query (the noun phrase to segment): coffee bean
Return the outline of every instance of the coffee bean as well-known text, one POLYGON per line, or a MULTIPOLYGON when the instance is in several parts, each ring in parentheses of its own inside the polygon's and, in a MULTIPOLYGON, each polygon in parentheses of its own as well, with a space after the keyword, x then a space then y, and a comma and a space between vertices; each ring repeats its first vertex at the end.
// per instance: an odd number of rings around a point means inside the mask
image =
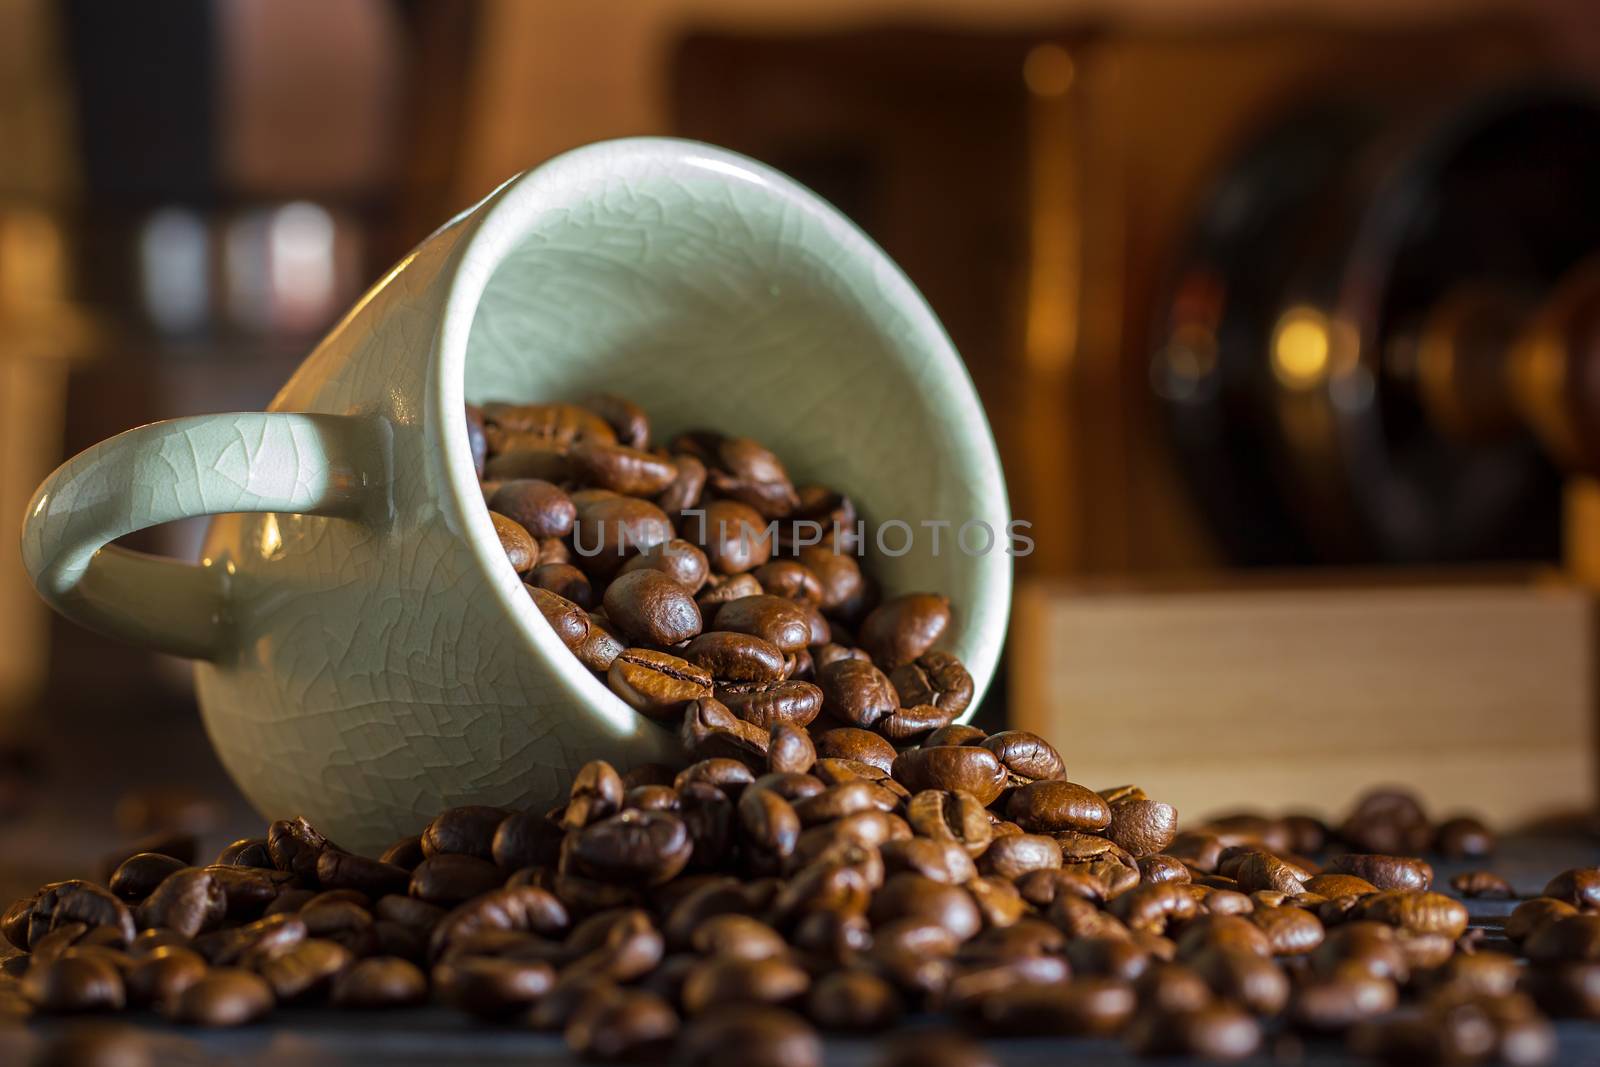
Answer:
POLYGON ((1023 986, 1007 995, 990 998, 982 1004, 983 1024, 993 1032, 1028 1035, 1079 1035, 1102 1036, 1119 1032, 1137 1007, 1132 985, 1123 980, 1104 977, 1087 977, 1065 984, 1023 986))
POLYGON ((572 476, 583 484, 633 496, 652 496, 665 490, 676 480, 677 470, 670 460, 646 451, 621 444, 586 441, 575 444, 568 454, 572 476))
POLYGON ((793 653, 805 648, 810 640, 810 625, 808 615, 798 604, 780 597, 762 594, 743 597, 723 603, 715 613, 715 630, 749 634, 761 638, 785 653, 793 653))
POLYGON ((925 736, 932 731, 948 725, 955 713, 930 704, 924 704, 913 707, 899 708, 876 723, 875 728, 886 737, 897 743, 906 743, 925 736))
POLYGON ((1411 857, 1355 854, 1336 856, 1328 868, 1333 872, 1354 875, 1363 879, 1380 889, 1410 889, 1425 890, 1429 888, 1433 875, 1432 867, 1424 861, 1411 857))
POLYGON ((793 1012, 765 1005, 741 1004, 700 1016, 684 1027, 678 1042, 678 1060, 685 1067, 822 1067, 822 1045, 814 1030, 793 1012))
POLYGON ((582 1057, 599 1060, 649 1059, 669 1045, 678 1028, 678 1019, 670 1004, 660 996, 646 991, 628 990, 608 996, 589 997, 572 1015, 564 1034, 567 1047, 582 1057))
POLYGON ((499 513, 519 524, 528 534, 537 539, 566 537, 571 531, 576 517, 576 508, 566 493, 553 483, 536 479, 517 479, 503 482, 487 503, 492 513, 499 513))
MULTIPOLYGON (((895 1025, 904 1013, 902 998, 887 981, 867 969, 847 969, 830 972, 814 982, 808 995, 807 1012, 817 1024, 827 1030, 862 1033, 878 1032, 895 1025)), ((914 1062, 938 1067, 938 1060, 919 1059, 914 1062)))
POLYGON ((667 646, 689 639, 700 632, 702 624, 700 612, 688 590, 659 570, 641 569, 618 575, 605 589, 603 603, 607 617, 615 624, 623 636, 637 644, 667 646))
POLYGON ((617 656, 608 671, 607 680, 612 691, 631 707, 657 721, 679 719, 689 701, 712 696, 712 679, 709 672, 675 656, 643 648, 630 648, 617 656))
POLYGON ((724 704, 713 698, 688 702, 680 736, 686 750, 697 760, 730 759, 738 761, 754 772, 764 770, 768 761, 768 732, 735 716, 724 704))
POLYGON ((490 517, 501 548, 512 568, 519 574, 524 574, 532 570, 538 561, 538 545, 528 531, 515 521, 491 510, 490 517))
POLYGON ((492 858, 492 842, 498 826, 508 813, 503 809, 479 805, 469 805, 446 810, 432 820, 421 835, 421 847, 425 857, 452 854, 488 859, 492 858))
POLYGON ((1031 871, 1058 868, 1062 863, 1061 849, 1052 838, 1034 834, 1013 834, 996 838, 979 858, 979 869, 985 873, 1013 880, 1031 871))
POLYGON ((197 868, 186 868, 170 875, 159 884, 139 906, 138 919, 141 926, 169 928, 187 937, 192 937, 222 921, 226 912, 227 902, 222 887, 208 870, 197 868))
POLYGON ((697 636, 683 648, 682 655, 687 661, 710 672, 715 679, 724 681, 769 683, 783 680, 785 668, 784 653, 771 643, 754 635, 725 631, 712 631, 697 636))
POLYGON ((334 979, 354 962, 354 958, 347 948, 332 941, 305 939, 283 953, 258 963, 258 971, 281 1003, 322 996, 330 988, 334 979))
POLYGON ((186 989, 204 976, 208 967, 206 959, 196 952, 179 946, 168 945, 155 948, 134 963, 125 974, 125 987, 127 1002, 135 1007, 152 1006, 160 1008, 171 1002, 186 989))
POLYGON ((428 997, 427 979, 416 965, 406 960, 392 957, 375 957, 359 961, 335 979, 332 988, 332 1002, 340 1006, 366 1009, 403 1007, 421 1003, 428 997))
POLYGON ((172 857, 157 853, 140 852, 123 861, 112 874, 108 883, 110 890, 123 900, 133 903, 143 900, 163 881, 170 875, 187 867, 185 863, 172 857))
POLYGON ((380 862, 392 864, 412 871, 425 857, 422 849, 420 834, 401 839, 390 846, 379 857, 380 862))
POLYGON ((173 1000, 168 1002, 167 1015, 175 1021, 210 1027, 224 1027, 242 1025, 259 1019, 270 1011, 275 1001, 270 986, 258 975, 240 969, 218 968, 210 971, 202 978, 186 988, 173 1000))
POLYGON ((710 575, 709 564, 705 555, 699 548, 686 540, 672 539, 646 549, 630 559, 623 566, 620 573, 624 574, 645 569, 657 571, 669 577, 692 596, 704 586, 710 575))
POLYGON ((574 554, 571 562, 592 576, 608 577, 616 573, 628 558, 655 545, 671 540, 674 535, 672 523, 661 509, 648 501, 604 491, 590 491, 573 494, 576 517, 571 537, 574 554))
POLYGON ((746 846, 763 858, 780 860, 793 854, 800 833, 801 821, 794 807, 775 791, 763 789, 746 789, 737 805, 737 813, 746 846))
POLYGON ((813 721, 822 710, 824 699, 822 690, 815 685, 802 681, 783 681, 771 683, 729 683, 717 687, 717 697, 740 719, 767 730, 780 722, 802 728, 813 721))
POLYGON ((42 1013, 76 1013, 120 1010, 125 1004, 124 984, 117 968, 105 960, 96 958, 64 957, 31 966, 23 976, 18 989, 27 1002, 42 1013))
POLYGON ((973 746, 938 746, 914 749, 901 753, 894 762, 892 772, 895 780, 914 792, 930 789, 968 792, 980 803, 986 806, 998 798, 1005 785, 1005 770, 992 752, 985 748, 973 746))
POLYGON ((781 1004, 797 1000, 808 992, 810 978, 804 970, 787 961, 773 958, 745 959, 734 956, 719 956, 707 960, 693 968, 687 975, 682 992, 682 1001, 685 1012, 693 1016, 713 1010, 720 1013, 737 1004, 781 1004))
POLYGON ((655 498, 656 504, 668 514, 673 515, 695 508, 700 504, 707 476, 706 466, 695 456, 680 452, 672 454, 676 475, 673 482, 655 498))
POLYGON ((1594 908, 1600 907, 1600 868, 1590 867, 1569 869, 1556 876, 1545 887, 1540 896, 1560 900, 1579 907, 1594 908))
POLYGON ((429 903, 448 906, 468 901, 498 886, 504 878, 501 870, 490 861, 469 855, 443 853, 426 858, 412 873, 409 888, 409 894, 429 903))
POLYGON ((432 972, 432 983, 445 1001, 473 1015, 487 1019, 504 1019, 526 1008, 547 994, 555 986, 556 972, 548 962, 494 957, 467 957, 440 964, 432 972))
POLYGON ((682 817, 666 812, 625 811, 587 827, 572 839, 568 855, 579 873, 597 880, 630 884, 656 885, 668 881, 684 869, 693 850, 693 841, 682 817))
POLYGON ((626 645, 603 614, 589 613, 589 635, 572 651, 583 665, 592 671, 603 674, 608 671, 619 655, 626 650, 626 645))
POLYGON ((766 563, 771 555, 773 544, 765 520, 757 510, 739 501, 723 499, 705 502, 700 513, 684 517, 683 537, 702 549, 713 572, 723 575, 735 575, 748 572, 766 563))
POLYGON ((806 730, 785 722, 777 722, 770 727, 768 747, 768 770, 777 774, 804 775, 815 764, 817 753, 811 736, 806 730))
POLYGON ((765 593, 819 607, 823 599, 823 589, 820 579, 805 565, 793 560, 779 560, 766 563, 752 572, 765 593))
POLYGON ((725 576, 713 574, 696 598, 704 619, 713 620, 720 605, 739 599, 762 594, 761 587, 754 577, 748 574, 725 576))
POLYGON ((859 635, 860 643, 875 663, 886 669, 894 669, 913 661, 928 651, 947 629, 951 616, 949 598, 933 594, 919 593, 899 596, 886 601, 871 612, 863 622, 859 635))
POLYGON ((317 881, 325 887, 355 889, 374 897, 390 893, 405 893, 412 873, 401 867, 349 853, 326 851, 319 856, 317 867, 317 881))
POLYGON ((1315 1032, 1334 1032, 1346 1030, 1357 1023, 1393 1011, 1398 999, 1396 985, 1389 980, 1359 973, 1347 973, 1336 977, 1320 979, 1298 987, 1292 996, 1289 1008, 1290 1018, 1297 1027, 1315 1032))
POLYGON ((1038 735, 1025 731, 1004 731, 981 738, 981 744, 996 757, 1018 785, 1033 781, 1057 779, 1065 777, 1064 763, 1056 749, 1038 735))
POLYGON ((569 798, 558 819, 559 824, 567 829, 579 829, 621 810, 626 788, 623 779, 609 763, 601 760, 587 762, 579 771, 569 791, 569 798))
POLYGON ((649 447, 650 425, 646 412, 636 404, 625 398, 610 394, 592 394, 581 401, 581 407, 602 419, 614 432, 616 441, 630 448, 643 449, 649 447))
POLYGON ((273 865, 265 838, 243 838, 235 841, 225 848, 217 857, 214 865, 237 866, 256 868, 272 868, 273 865))
POLYGON ((314 878, 317 859, 321 851, 331 846, 327 839, 301 816, 291 820, 280 820, 271 824, 267 837, 269 854, 276 869, 290 872, 308 881, 314 878))
POLYGON ((1111 822, 1106 830, 1106 835, 1135 857, 1149 856, 1160 852, 1171 844, 1176 835, 1178 820, 1177 811, 1171 805, 1145 798, 1142 794, 1110 803, 1111 822))
POLYGON ((1096 831, 1105 829, 1111 823, 1111 811, 1102 797, 1084 787, 1062 780, 1035 781, 1018 789, 1012 794, 1007 806, 1009 816, 1025 829, 1042 832, 1077 831, 1096 831))
POLYGON ((1504 878, 1492 872, 1479 870, 1459 873, 1451 878, 1451 887, 1462 896, 1471 898, 1490 899, 1511 899, 1515 894, 1511 886, 1504 878))
POLYGON ((970 704, 974 691, 973 680, 961 662, 949 653, 934 651, 926 653, 909 663, 903 664, 892 671, 890 677, 899 697, 900 706, 907 707, 929 704, 949 713, 952 719, 964 712, 970 704))
POLYGON ((1373 854, 1414 854, 1428 848, 1433 836, 1433 829, 1417 798, 1406 792, 1397 790, 1380 790, 1364 795, 1339 829, 1339 835, 1357 852, 1373 854))
POLYGON ((1450 819, 1440 824, 1436 829, 1434 845, 1436 851, 1450 858, 1479 858, 1491 854, 1495 848, 1495 837, 1481 821, 1475 818, 1463 816, 1450 819))
MULTIPOLYGON (((1522 944, 1523 953, 1534 962, 1600 962, 1600 915, 1579 914, 1565 917, 1541 924, 1529 933, 1522 944)), ((1448 934, 1448 929, 1436 931, 1448 934)))
POLYGON ((595 597, 589 578, 579 569, 565 562, 559 563, 540 563, 524 578, 529 587, 535 587, 557 595, 586 611, 594 607, 595 597))

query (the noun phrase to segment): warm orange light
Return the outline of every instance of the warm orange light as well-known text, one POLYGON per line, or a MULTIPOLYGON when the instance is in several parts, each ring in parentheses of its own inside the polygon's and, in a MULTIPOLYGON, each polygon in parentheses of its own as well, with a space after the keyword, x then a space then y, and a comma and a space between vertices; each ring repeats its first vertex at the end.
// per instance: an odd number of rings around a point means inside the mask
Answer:
POLYGON ((1319 312, 1309 307, 1295 307, 1285 312, 1275 328, 1271 349, 1272 365, 1275 376, 1285 388, 1308 389, 1325 381, 1329 372, 1331 351, 1330 334, 1326 318, 1319 312))
POLYGON ((1075 64, 1067 50, 1056 44, 1040 44, 1031 49, 1025 58, 1023 68, 1023 79, 1029 90, 1037 96, 1052 97, 1065 95, 1071 87, 1075 78, 1075 64))

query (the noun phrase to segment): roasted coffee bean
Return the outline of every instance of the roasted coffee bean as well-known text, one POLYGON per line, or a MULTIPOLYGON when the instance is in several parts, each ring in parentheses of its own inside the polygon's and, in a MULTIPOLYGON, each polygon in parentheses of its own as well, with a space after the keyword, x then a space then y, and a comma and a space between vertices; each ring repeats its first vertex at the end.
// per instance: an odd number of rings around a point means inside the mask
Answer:
POLYGON ((426 857, 422 850, 420 834, 398 840, 380 855, 379 860, 412 871, 426 857))
POLYGON ((686 867, 694 844, 684 820, 675 814, 662 812, 624 811, 587 827, 571 840, 569 855, 577 870, 585 876, 602 881, 656 886, 670 880, 686 867))
POLYGON ((453 944, 487 931, 529 932, 549 937, 563 933, 569 924, 568 910, 555 895, 541 888, 530 886, 519 886, 498 889, 482 894, 459 906, 436 924, 430 938, 430 958, 438 958, 453 944))
POLYGON ((1505 937, 1515 942, 1521 942, 1540 926, 1579 913, 1572 904, 1549 897, 1538 897, 1520 903, 1507 918, 1504 928, 1505 937))
POLYGON ((1600 961, 1600 915, 1580 914, 1561 918, 1542 924, 1531 931, 1522 943, 1522 950, 1529 959, 1538 962, 1589 962, 1600 961))
POLYGON ((960 942, 975 935, 982 926, 982 919, 970 894, 962 887, 938 882, 914 872, 901 872, 888 877, 872 900, 870 916, 875 925, 897 919, 916 919, 941 926, 960 942))
POLYGON ((240 969, 216 968, 186 988, 167 1004, 166 1012, 174 1021, 210 1027, 224 1027, 242 1025, 259 1019, 270 1011, 275 1001, 270 986, 258 975, 240 969))
POLYGON ((808 995, 807 1012, 817 1024, 827 1030, 862 1033, 878 1032, 895 1025, 904 1013, 902 998, 888 982, 869 970, 856 968, 829 972, 815 981, 808 995))
POLYGON ((810 979, 804 970, 792 963, 777 958, 747 959, 730 956, 719 956, 708 959, 692 968, 686 977, 682 991, 682 1003, 686 1013, 693 1017, 714 1009, 720 1013, 732 1005, 748 1003, 781 1004, 794 1001, 804 996, 809 989, 810 979))
POLYGON ((491 859, 501 869, 518 869, 534 866, 548 866, 556 861, 564 831, 548 817, 532 813, 513 813, 501 821, 495 832, 491 847, 491 859))
POLYGON ((592 394, 581 401, 581 407, 602 419, 613 431, 617 442, 630 448, 643 449, 648 448, 650 436, 650 423, 647 415, 641 407, 625 398, 609 394, 592 394))
POLYGON ((681 719, 685 705, 690 701, 712 696, 712 679, 709 672, 675 656, 642 648, 631 648, 616 656, 606 676, 611 690, 637 711, 659 721, 681 719))
POLYGON ((875 663, 888 671, 913 661, 927 652, 940 638, 948 627, 951 615, 948 597, 925 593, 903 595, 887 600, 871 612, 862 624, 859 636, 860 643, 875 663))
POLYGON ((806 730, 781 721, 770 726, 768 746, 768 770, 777 774, 802 775, 809 771, 816 762, 817 753, 810 734, 806 730))
POLYGON ((768 761, 769 732, 739 718, 721 702, 713 698, 688 702, 679 736, 686 750, 697 760, 730 759, 742 763, 754 773, 765 769, 768 761))
POLYGON ((755 1004, 740 1004, 700 1016, 683 1027, 677 1046, 679 1062, 685 1067, 822 1067, 822 1046, 816 1032, 797 1015, 785 1009, 755 1004))
POLYGON ((569 791, 569 800, 556 819, 562 827, 573 830, 580 829, 615 813, 622 809, 626 788, 624 781, 612 765, 602 760, 594 760, 580 768, 569 791))
POLYGON ((744 574, 729 576, 713 574, 696 598, 704 620, 711 622, 722 604, 752 596, 761 595, 762 591, 759 583, 752 575, 744 574))
POLYGON ((661 571, 646 568, 620 573, 606 588, 603 599, 606 614, 624 636, 636 644, 665 646, 674 645, 701 633, 702 623, 700 612, 689 590, 661 571))
POLYGON ((1050 837, 1024 833, 996 837, 978 859, 978 866, 983 873, 1014 880, 1032 871, 1060 868, 1062 861, 1060 846, 1050 837))
POLYGON ((404 1007, 422 1003, 428 996, 427 978, 416 965, 406 960, 392 957, 375 957, 357 962, 333 981, 331 1000, 334 1004, 344 1007, 367 1009, 404 1007))
POLYGON ((517 523, 536 539, 566 537, 572 530, 576 515, 576 509, 570 497, 556 485, 539 479, 515 479, 502 482, 487 504, 491 512, 501 514, 517 523))
POLYGON ((670 1044, 678 1029, 678 1018, 671 1006, 664 998, 648 991, 625 990, 611 996, 591 997, 574 1012, 565 1030, 564 1039, 569 1049, 586 1058, 605 1061, 646 1059, 658 1054, 670 1044))
POLYGON ((913 707, 899 708, 877 722, 874 727, 887 738, 898 743, 906 743, 925 736, 931 732, 949 724, 955 713, 941 709, 931 704, 923 704, 913 707))
POLYGON ((487 1019, 504 1019, 526 1008, 549 992, 555 986, 556 972, 548 962, 492 957, 466 957, 439 964, 432 972, 432 983, 443 999, 468 1013, 487 1019))
POLYGON ((785 654, 770 642, 750 634, 725 631, 712 631, 696 637, 682 649, 682 658, 708 672, 719 681, 750 682, 762 683, 782 681, 785 676, 785 654))
POLYGON ((108 884, 111 891, 123 900, 133 903, 143 900, 170 875, 187 867, 185 863, 172 857, 158 853, 142 852, 131 856, 120 864, 112 874, 108 884))
POLYGON ((672 455, 676 475, 672 483, 655 498, 655 502, 669 515, 675 515, 697 507, 701 502, 707 475, 705 464, 696 456, 679 452, 672 455))
POLYGON ((1006 784, 1006 770, 988 748, 973 746, 938 746, 912 749, 902 753, 894 761, 892 773, 895 779, 914 793, 929 789, 968 792, 986 806, 998 798, 1006 784))
POLYGON ((1451 887, 1463 897, 1486 899, 1511 899, 1515 894, 1511 886, 1504 878, 1492 872, 1479 870, 1459 873, 1451 878, 1451 887))
POLYGON ((1386 1014, 1394 1009, 1398 998, 1398 992, 1394 982, 1362 973, 1346 973, 1334 977, 1320 979, 1300 985, 1292 994, 1289 1010, 1290 1018, 1297 1027, 1315 1032, 1336 1032, 1345 1030, 1362 1021, 1386 1014))
POLYGON ((20 993, 33 1008, 44 1013, 76 1013, 120 1010, 125 1004, 125 992, 122 978, 116 967, 106 960, 92 957, 65 957, 32 965, 23 976, 18 988, 20 993))
POLYGON ((580 652, 591 637, 591 624, 589 615, 580 605, 553 591, 534 585, 525 584, 524 588, 535 606, 566 647, 575 653, 580 652))
POLYGON ((490 518, 501 548, 512 568, 519 574, 525 574, 534 568, 538 561, 538 546, 534 538, 523 526, 507 516, 491 511, 490 518))
POLYGON ((221 851, 214 865, 235 866, 254 868, 273 868, 273 864, 265 838, 243 838, 235 841, 221 851))
POLYGON ((1065 776, 1064 762, 1055 748, 1038 735, 1025 731, 1003 731, 981 739, 982 746, 995 755, 1017 785, 1037 780, 1059 779, 1065 776))
POLYGON ((157 886, 138 907, 138 921, 141 926, 169 928, 187 937, 191 937, 218 924, 226 915, 227 901, 222 886, 209 870, 198 868, 185 868, 170 875, 157 886))
POLYGON ((1424 861, 1411 857, 1384 855, 1345 854, 1334 858, 1328 869, 1334 873, 1350 874, 1364 879, 1379 889, 1406 889, 1427 890, 1431 884, 1433 873, 1431 866, 1424 861))
POLYGON ((893 745, 873 731, 852 727, 841 727, 827 730, 813 737, 818 757, 822 759, 839 759, 856 761, 874 766, 886 773, 890 772, 897 753, 893 745))
POLYGON ((157 947, 136 961, 127 971, 124 977, 127 1003, 136 1007, 154 1006, 159 1008, 171 1002, 186 989, 204 976, 209 968, 206 959, 190 949, 173 945, 157 947))
POLYGON ((583 572, 567 563, 541 563, 528 574, 525 580, 527 584, 555 594, 586 610, 593 608, 595 601, 593 589, 589 579, 583 572))
POLYGON ((493 862, 470 855, 443 853, 427 858, 413 871, 409 885, 409 894, 426 902, 443 906, 451 906, 470 900, 499 886, 504 877, 503 872, 493 862))
POLYGON ((280 820, 271 824, 267 837, 269 853, 275 866, 280 870, 289 871, 308 881, 314 879, 318 855, 326 848, 332 847, 326 838, 303 818, 298 817, 292 820, 280 820))
POLYGON ((717 609, 714 620, 714 629, 753 635, 776 647, 782 653, 796 653, 810 644, 810 618, 801 606, 781 597, 759 594, 727 601, 717 609))
POLYGON ((277 914, 240 926, 214 930, 194 938, 190 947, 213 965, 225 966, 243 963, 249 969, 254 969, 253 964, 287 950, 305 939, 307 932, 306 922, 299 915, 277 914))
POLYGON ((1025 829, 1047 833, 1065 831, 1097 831, 1105 829, 1111 822, 1111 812, 1104 799, 1085 787, 1061 780, 1031 782, 1013 792, 1007 806, 1008 815, 1025 829))
POLYGON ((446 854, 464 855, 486 860, 492 858, 492 843, 496 830, 508 813, 503 809, 479 805, 470 805, 446 810, 436 817, 425 829, 421 837, 422 852, 426 858, 446 854))
POLYGON ((744 437, 729 437, 709 431, 697 431, 679 436, 673 448, 699 456, 708 468, 708 487, 718 495, 744 502, 765 518, 781 518, 789 515, 799 504, 797 495, 779 458, 757 442, 744 437))
POLYGON ((1176 810, 1171 805, 1140 796, 1114 801, 1110 804, 1111 821, 1105 831, 1107 836, 1135 857, 1143 857, 1162 852, 1176 836, 1178 818, 1176 810))
POLYGON ((317 871, 318 882, 325 887, 355 889, 373 897, 391 893, 405 893, 412 873, 401 867, 349 853, 326 851, 318 858, 317 871))
POLYGON ((765 519, 753 508, 741 502, 723 499, 707 501, 699 512, 685 515, 682 522, 684 538, 702 549, 713 572, 723 575, 736 575, 750 571, 766 563, 771 556, 773 544, 765 519))
POLYGON ((1339 835, 1358 852, 1377 854, 1414 854, 1427 849, 1433 837, 1433 828, 1419 802, 1409 793, 1397 790, 1380 790, 1365 794, 1339 829, 1339 835))
POLYGON ((802 681, 783 681, 772 683, 731 683, 717 687, 716 695, 740 719, 766 730, 779 723, 787 723, 796 727, 804 727, 813 721, 821 711, 824 703, 823 691, 815 685, 802 681))
POLYGON ((1324 927, 1315 914, 1298 907, 1280 906, 1268 908, 1257 907, 1249 917, 1267 936, 1274 954, 1280 956, 1308 955, 1325 939, 1324 927))
POLYGON ((1569 869, 1556 876, 1545 887, 1540 896, 1563 901, 1581 908, 1600 908, 1600 867, 1569 869))
POLYGON ((605 674, 621 653, 626 650, 626 645, 602 614, 590 613, 588 635, 576 649, 572 650, 574 654, 584 666, 597 673, 605 674))
POLYGON ((907 708, 927 704, 949 713, 952 719, 964 712, 970 704, 974 691, 974 681, 960 661, 948 653, 932 651, 894 669, 890 677, 898 695, 900 705, 907 708))
POLYGON ((568 452, 572 476, 582 484, 634 496, 652 496, 665 490, 676 480, 676 466, 668 459, 640 449, 621 444, 586 441, 574 445, 568 452))
POLYGON ((1435 850, 1447 857, 1456 859, 1467 858, 1480 858, 1493 853, 1496 844, 1494 835, 1480 820, 1467 816, 1460 816, 1445 821, 1436 828, 1434 839, 1435 850))
POLYGON ((738 802, 737 812, 746 845, 760 856, 780 860, 794 853, 802 823, 794 807, 775 791, 764 789, 746 789, 738 802))
POLYGON ((611 577, 632 556, 655 545, 671 540, 674 535, 672 523, 658 507, 648 501, 604 491, 586 491, 572 495, 577 517, 570 537, 574 553, 571 562, 592 576, 611 577))
POLYGON ((108 927, 115 931, 117 943, 130 944, 136 932, 133 916, 127 906, 109 891, 93 883, 77 880, 69 880, 45 885, 34 895, 14 901, 0 922, 0 929, 11 943, 20 949, 31 950, 44 936, 62 925, 80 922, 91 928, 108 927))
POLYGON ((987 998, 981 1005, 982 1022, 990 1032, 1023 1035, 1074 1035, 1105 1036, 1119 1032, 1134 1012, 1136 1000, 1131 984, 1121 979, 1091 976, 1076 979, 1070 983, 1024 985, 1005 995, 987 998))

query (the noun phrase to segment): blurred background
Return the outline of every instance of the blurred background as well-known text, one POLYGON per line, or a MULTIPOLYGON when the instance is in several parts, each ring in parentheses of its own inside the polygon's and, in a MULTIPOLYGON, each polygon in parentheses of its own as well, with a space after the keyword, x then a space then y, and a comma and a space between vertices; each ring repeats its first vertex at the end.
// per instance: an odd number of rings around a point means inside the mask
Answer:
MULTIPOLYGON (((1600 10, 1586 0, 749 0, 163 0, 0 0, 0 770, 7 851, 56 874, 68 823, 126 837, 174 826, 217 833, 252 825, 205 743, 183 665, 114 644, 49 616, 21 575, 14 526, 32 489, 61 459, 133 424, 186 414, 262 407, 335 317, 412 244, 513 173, 596 138, 660 132, 719 142, 788 171, 842 208, 903 265, 946 324, 989 409, 1018 516, 1033 522, 1037 552, 1018 562, 1018 607, 1004 683, 981 714, 1056 738, 1075 778, 1099 787, 1134 778, 1194 816, 1250 801, 1336 810, 1366 785, 1404 778, 1435 807, 1475 806, 1499 823, 1594 809, 1597 775, 1594 598, 1600 564, 1600 216, 1600 10)), ((175 525, 141 535, 136 547, 192 558, 201 528, 175 525)))

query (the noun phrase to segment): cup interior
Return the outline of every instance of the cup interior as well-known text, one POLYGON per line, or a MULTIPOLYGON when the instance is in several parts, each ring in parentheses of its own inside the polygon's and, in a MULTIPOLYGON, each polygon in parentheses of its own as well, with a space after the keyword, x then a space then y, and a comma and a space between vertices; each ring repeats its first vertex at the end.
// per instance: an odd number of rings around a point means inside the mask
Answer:
MULTIPOLYGON (((780 455, 797 484, 821 483, 849 494, 868 527, 865 560, 888 594, 930 590, 950 595, 955 618, 943 645, 969 665, 980 695, 993 674, 1006 624, 1011 578, 1006 495, 992 435, 965 370, 924 300, 882 252, 834 209, 790 180, 752 161, 704 145, 661 139, 636 139, 591 146, 559 158, 509 185, 483 216, 460 273, 474 285, 451 301, 475 300, 464 345, 461 394, 469 402, 575 399, 596 390, 627 396, 649 411, 656 441, 698 426, 756 438, 780 455)), ((474 543, 496 552, 486 513, 474 543)), ((472 478, 457 462, 451 476, 472 478)))

